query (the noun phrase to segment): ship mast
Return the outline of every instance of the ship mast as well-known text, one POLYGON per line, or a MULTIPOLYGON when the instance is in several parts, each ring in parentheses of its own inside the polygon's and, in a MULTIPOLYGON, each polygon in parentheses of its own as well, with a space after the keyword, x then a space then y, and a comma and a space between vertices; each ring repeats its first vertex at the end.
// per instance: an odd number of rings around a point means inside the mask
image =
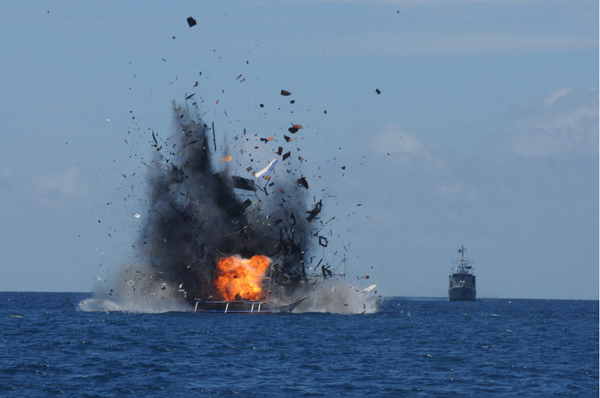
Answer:
POLYGON ((456 273, 470 273, 472 269, 471 263, 466 256, 467 249, 462 244, 461 247, 458 251, 462 254, 458 262, 456 270, 456 273))

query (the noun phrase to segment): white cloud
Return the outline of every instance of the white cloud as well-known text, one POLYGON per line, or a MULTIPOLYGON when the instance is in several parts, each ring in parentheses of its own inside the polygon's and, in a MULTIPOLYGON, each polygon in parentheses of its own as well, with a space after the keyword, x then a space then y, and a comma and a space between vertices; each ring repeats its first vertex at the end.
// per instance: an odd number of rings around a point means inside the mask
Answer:
POLYGON ((427 151, 424 147, 413 134, 406 132, 402 132, 398 126, 392 125, 386 125, 383 130, 376 135, 372 142, 373 150, 379 154, 404 154, 412 157, 419 156, 424 156, 428 157, 427 151))
POLYGON ((566 87, 553 92, 545 99, 518 111, 518 117, 516 121, 516 129, 508 146, 509 150, 519 155, 541 157, 570 152, 583 153, 590 155, 598 155, 598 89, 579 90, 566 87))
POLYGON ((554 103, 559 99, 565 95, 572 91, 573 87, 564 87, 553 92, 547 97, 545 101, 546 105, 550 105, 554 103))
POLYGON ((51 207, 60 207, 65 201, 75 199, 81 199, 87 196, 89 192, 89 184, 85 179, 80 168, 72 166, 65 169, 62 173, 56 174, 45 174, 35 177, 33 181, 33 189, 39 204, 51 207))

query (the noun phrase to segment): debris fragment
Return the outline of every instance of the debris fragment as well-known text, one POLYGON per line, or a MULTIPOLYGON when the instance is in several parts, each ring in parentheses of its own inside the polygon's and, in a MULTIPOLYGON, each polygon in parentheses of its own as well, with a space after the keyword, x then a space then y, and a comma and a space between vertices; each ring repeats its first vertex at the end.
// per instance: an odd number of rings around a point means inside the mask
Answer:
POLYGON ((283 96, 287 96, 291 95, 291 92, 285 90, 281 90, 281 95, 283 96))
POLYGON ((192 94, 186 97, 185 99, 187 100, 191 98, 196 94, 194 93, 192 93, 192 94))
POLYGON ((284 161, 291 156, 291 151, 289 151, 283 155, 283 159, 282 160, 284 161))
POLYGON ((245 209, 249 207, 252 203, 253 202, 249 199, 245 199, 247 200, 242 203, 243 210, 244 209, 245 209))
POLYGON ((230 162, 233 159, 231 155, 229 156, 228 156, 224 158, 220 159, 220 161, 230 162))
POLYGON ((296 183, 297 185, 302 186, 306 189, 310 188, 309 187, 307 180, 304 178, 306 177, 302 177, 298 179, 297 178, 296 183))
POLYGON ((381 92, 379 89, 377 89, 375 90, 378 95, 382 93, 381 92))
POLYGON ((328 242, 327 238, 323 236, 319 236, 319 245, 324 246, 322 247, 327 247, 328 243, 328 242))
POLYGON ((268 137, 266 138, 260 138, 260 141, 267 142, 275 139, 272 137, 268 137))
POLYGON ((308 211, 309 215, 307 218, 307 221, 312 221, 320 212, 322 208, 322 203, 321 199, 309 213, 308 211))
POLYGON ((190 28, 196 25, 197 24, 196 20, 192 17, 188 17, 187 20, 187 22, 190 28))
POLYGON ((293 134, 295 134, 298 130, 299 129, 295 127, 292 127, 288 128, 288 131, 293 134))
POLYGON ((192 145, 198 142, 198 140, 194 140, 192 141, 191 141, 182 146, 182 148, 184 148, 190 145, 192 145))
POLYGON ((268 179, 270 178, 269 174, 273 169, 276 163, 277 163, 277 159, 273 159, 269 164, 269 165, 260 171, 254 174, 256 178, 261 178, 268 179))
POLYGON ((235 188, 252 191, 256 191, 256 186, 253 180, 237 176, 231 176, 233 185, 234 189, 235 188))
POLYGON ((284 138, 286 142, 289 142, 295 139, 296 138, 287 137, 289 136, 284 135, 284 138))

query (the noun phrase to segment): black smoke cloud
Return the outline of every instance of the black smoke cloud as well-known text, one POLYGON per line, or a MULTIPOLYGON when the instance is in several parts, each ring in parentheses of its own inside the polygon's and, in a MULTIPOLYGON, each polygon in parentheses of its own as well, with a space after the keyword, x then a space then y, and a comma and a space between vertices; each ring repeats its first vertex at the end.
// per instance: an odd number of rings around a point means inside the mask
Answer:
MULTIPOLYGON (((154 158, 149 166, 148 174, 150 210, 138 244, 150 264, 153 282, 177 289, 188 298, 218 298, 213 283, 217 259, 224 256, 239 255, 246 258, 256 255, 266 255, 272 259, 269 275, 274 283, 273 290, 283 295, 290 294, 306 279, 305 262, 315 237, 310 223, 321 209, 321 204, 307 204, 308 185, 303 177, 295 174, 281 158, 269 180, 256 178, 249 173, 241 177, 232 173, 230 163, 215 159, 211 150, 214 131, 201 120, 197 109, 173 103, 174 127, 171 135, 165 141, 153 134, 154 158)), ((269 160, 278 155, 274 153, 261 160, 269 160)))

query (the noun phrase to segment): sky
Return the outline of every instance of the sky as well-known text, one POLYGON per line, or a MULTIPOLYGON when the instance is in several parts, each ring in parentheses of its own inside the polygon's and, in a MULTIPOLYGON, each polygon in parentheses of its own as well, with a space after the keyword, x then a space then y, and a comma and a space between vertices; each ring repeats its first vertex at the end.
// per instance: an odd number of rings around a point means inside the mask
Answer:
MULTIPOLYGON (((328 248, 317 248, 339 271, 345 255, 347 280, 363 288, 375 282, 382 296, 446 297, 448 276, 462 244, 468 249, 478 280, 478 298, 599 299, 599 245, 598 2, 538 0, 266 1, 178 2, 173 5, 155 1, 106 2, 42 1, 0 3, 0 45, 2 52, 0 90, 0 291, 91 291, 100 283, 109 283, 121 264, 136 260, 134 246, 147 204, 144 162, 151 157, 151 132, 165 139, 173 126, 172 106, 193 93, 205 123, 214 123, 219 146, 215 157, 236 152, 231 145, 242 132, 281 139, 291 123, 305 126, 297 136, 302 169, 314 194, 323 200, 322 220, 336 217, 328 248), (193 17, 198 24, 189 28, 186 18, 193 17), (282 88, 293 93, 289 98, 280 96, 282 88)), ((268 152, 257 163, 269 163, 268 152)))

